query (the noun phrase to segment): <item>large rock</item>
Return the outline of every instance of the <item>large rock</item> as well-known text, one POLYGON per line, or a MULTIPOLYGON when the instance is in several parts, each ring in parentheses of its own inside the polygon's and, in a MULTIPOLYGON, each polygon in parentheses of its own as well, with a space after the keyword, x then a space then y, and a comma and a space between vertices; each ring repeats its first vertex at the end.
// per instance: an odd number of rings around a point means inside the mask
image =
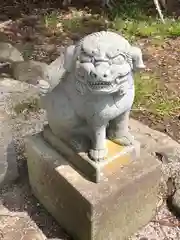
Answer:
POLYGON ((130 121, 130 129, 132 133, 135 137, 141 144, 142 149, 143 149, 148 152, 153 153, 157 152, 167 154, 168 157, 170 151, 171 153, 178 149, 180 149, 180 144, 164 133, 154 130, 145 125, 138 121, 131 118, 130 121))
POLYGON ((13 63, 11 69, 12 67, 12 74, 13 78, 22 82, 26 82, 30 84, 37 85, 39 80, 47 80, 47 82, 49 78, 48 71, 48 65, 45 63, 37 61, 29 60, 30 61, 19 62, 13 63))
POLYGON ((8 114, 14 116, 17 105, 21 105, 24 101, 28 101, 35 99, 39 97, 39 92, 38 88, 37 88, 32 85, 26 84, 28 83, 18 81, 11 78, 0 78, 0 89, 1 93, 0 98, 0 108, 5 109, 8 114))
POLYGON ((1 91, 0 98, 0 187, 9 182, 16 180, 19 175, 18 171, 17 162, 17 157, 16 148, 17 144, 14 141, 14 129, 16 128, 15 119, 12 122, 12 118, 15 114, 16 106, 20 104, 27 99, 31 99, 36 96, 36 89, 29 85, 12 79, 0 78, 0 93, 1 91))
POLYGON ((18 173, 17 162, 17 156, 16 152, 15 145, 12 135, 12 130, 10 125, 9 124, 10 122, 7 115, 4 111, 1 110, 0 113, 0 187, 1 187, 8 182, 16 180, 19 175, 18 173))
POLYGON ((8 37, 9 36, 4 33, 4 32, 0 32, 0 42, 4 42, 9 43, 10 42, 8 37))
POLYGON ((21 53, 14 47, 9 43, 5 42, 0 42, 0 62, 11 62, 9 63, 15 62, 24 61, 24 59, 21 53))
POLYGON ((172 206, 177 213, 180 214, 180 144, 174 140, 170 137, 163 133, 152 129, 146 126, 138 121, 131 119, 130 123, 131 129, 132 134, 134 134, 137 140, 141 142, 142 149, 151 154, 159 157, 163 164, 162 167, 163 178, 162 185, 162 190, 161 194, 164 195, 163 198, 168 198, 172 200, 171 202, 172 206))

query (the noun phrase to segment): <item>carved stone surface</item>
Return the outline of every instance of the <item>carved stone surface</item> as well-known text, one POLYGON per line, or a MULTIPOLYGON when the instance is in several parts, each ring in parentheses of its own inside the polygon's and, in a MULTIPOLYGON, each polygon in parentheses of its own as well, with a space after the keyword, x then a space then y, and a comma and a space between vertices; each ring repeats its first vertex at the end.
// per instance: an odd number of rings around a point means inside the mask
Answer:
POLYGON ((126 146, 134 144, 134 139, 129 132, 129 113, 134 100, 134 85, 132 72, 139 68, 144 68, 141 51, 139 48, 131 46, 128 41, 118 34, 106 31, 89 34, 81 40, 75 45, 70 46, 66 49, 64 61, 64 67, 65 71, 62 75, 60 83, 52 90, 45 94, 45 88, 42 87, 44 95, 41 99, 42 105, 46 111, 49 125, 54 135, 64 141, 77 151, 86 150, 89 154, 90 158, 96 161, 103 160, 107 155, 106 136, 115 143, 126 146))

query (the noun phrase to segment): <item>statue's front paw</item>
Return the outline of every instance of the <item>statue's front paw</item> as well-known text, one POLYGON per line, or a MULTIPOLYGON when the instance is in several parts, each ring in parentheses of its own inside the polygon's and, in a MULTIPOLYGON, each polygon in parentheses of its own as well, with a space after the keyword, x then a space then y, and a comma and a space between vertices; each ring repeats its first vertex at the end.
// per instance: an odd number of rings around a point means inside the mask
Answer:
POLYGON ((104 159, 107 155, 108 150, 106 149, 97 150, 95 149, 91 149, 89 152, 90 158, 95 161, 99 161, 104 160, 104 159))
POLYGON ((125 146, 129 146, 134 144, 135 140, 133 136, 129 133, 128 134, 117 137, 109 137, 110 140, 120 145, 125 146))

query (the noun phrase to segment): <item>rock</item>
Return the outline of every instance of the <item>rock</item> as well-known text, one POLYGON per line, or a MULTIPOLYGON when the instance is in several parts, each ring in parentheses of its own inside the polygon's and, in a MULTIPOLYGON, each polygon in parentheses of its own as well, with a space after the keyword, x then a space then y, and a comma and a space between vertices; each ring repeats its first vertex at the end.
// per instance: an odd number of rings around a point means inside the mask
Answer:
POLYGON ((180 146, 179 148, 175 147, 174 148, 172 147, 167 147, 161 151, 159 151, 160 156, 162 157, 162 161, 165 163, 167 163, 180 162, 180 146))
POLYGON ((27 83, 36 85, 37 84, 39 80, 43 79, 48 81, 48 69, 47 71, 48 66, 47 64, 42 62, 30 60, 31 61, 17 62, 12 64, 12 75, 15 79, 23 82, 27 82, 27 83))
POLYGON ((24 59, 21 53, 14 47, 9 43, 5 42, 0 42, 0 62, 8 62, 12 63, 13 62, 24 61, 24 59))
POLYGON ((37 90, 36 88, 28 84, 24 83, 12 79, 8 79, 0 78, 0 93, 1 91, 0 98, 0 187, 9 182, 11 182, 17 179, 19 175, 18 171, 17 160, 17 155, 15 147, 17 147, 17 143, 14 142, 14 129, 19 128, 13 121, 17 120, 15 118, 12 122, 12 116, 16 116, 14 112, 17 105, 21 103, 27 99, 33 99, 34 97, 38 97, 37 90))
POLYGON ((0 42, 4 42, 8 43, 9 41, 8 37, 4 32, 0 32, 0 42))
POLYGON ((153 155, 156 155, 162 162, 162 171, 163 175, 162 184, 162 191, 159 193, 163 195, 163 197, 168 197, 174 188, 175 189, 180 189, 180 144, 167 135, 161 132, 152 129, 138 121, 131 119, 130 121, 130 125, 131 131, 132 133, 135 137, 141 144, 141 149, 153 155), (173 189, 171 190, 169 188, 168 184, 170 181, 173 189))
POLYGON ((9 123, 7 114, 1 110, 0 113, 0 187, 9 182, 13 181, 17 179, 19 175, 18 173, 17 162, 17 158, 16 154, 15 145, 12 135, 12 130, 9 123))
POLYGON ((175 156, 175 152, 176 152, 180 151, 180 144, 164 133, 154 130, 145 125, 138 121, 131 118, 130 121, 130 130, 131 132, 141 144, 141 148, 144 150, 153 154, 157 153, 164 154, 168 160, 169 162, 171 157, 172 159, 172 155, 175 156))
POLYGON ((38 97, 39 90, 35 87, 24 82, 21 82, 17 80, 15 80, 11 78, 0 78, 0 93, 1 91, 0 98, 0 109, 5 109, 8 114, 11 115, 11 113, 17 104, 21 103, 24 100, 29 99, 35 97, 35 98, 38 97))

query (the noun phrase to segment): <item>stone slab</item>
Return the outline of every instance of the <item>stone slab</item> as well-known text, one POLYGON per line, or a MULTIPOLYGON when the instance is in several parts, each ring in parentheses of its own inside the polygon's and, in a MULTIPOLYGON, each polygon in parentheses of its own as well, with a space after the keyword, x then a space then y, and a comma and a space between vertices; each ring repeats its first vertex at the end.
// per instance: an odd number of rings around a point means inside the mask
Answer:
POLYGON ((85 152, 76 152, 66 144, 54 135, 48 125, 47 126, 46 125, 42 134, 45 140, 54 148, 61 154, 65 157, 67 161, 75 167, 77 171, 78 171, 85 177, 89 180, 93 181, 97 183, 101 181, 103 173, 104 174, 108 174, 110 170, 111 172, 116 170, 115 169, 119 166, 123 166, 129 164, 134 160, 138 158, 140 153, 140 144, 136 144, 131 146, 121 146, 107 139, 108 156, 103 160, 105 161, 96 162, 92 160, 89 158, 87 153, 85 152))
POLYGON ((46 143, 40 134, 26 138, 26 147, 28 167, 29 177, 31 187, 34 194, 45 207, 56 219, 60 224, 74 239, 85 240, 119 239, 123 240, 135 232, 144 225, 148 223, 154 215, 158 198, 158 192, 161 175, 161 163, 152 156, 142 152, 140 158, 129 165, 117 168, 115 172, 111 173, 107 176, 98 184, 87 180, 70 166, 66 160, 46 143))

